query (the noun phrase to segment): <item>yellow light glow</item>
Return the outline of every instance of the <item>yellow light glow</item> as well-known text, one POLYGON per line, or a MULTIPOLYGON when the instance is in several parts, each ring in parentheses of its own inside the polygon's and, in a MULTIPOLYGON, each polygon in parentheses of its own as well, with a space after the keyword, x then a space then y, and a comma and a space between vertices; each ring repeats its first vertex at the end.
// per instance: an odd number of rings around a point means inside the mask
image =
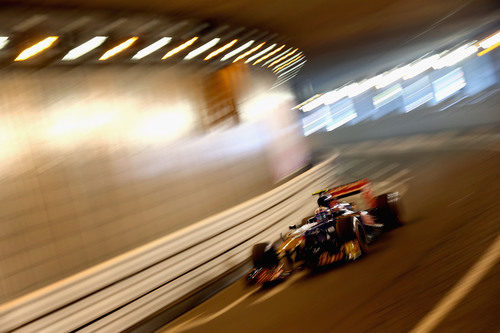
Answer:
POLYGON ((179 52, 193 44, 198 38, 199 37, 193 37, 193 38, 171 50, 167 53, 161 58, 163 60, 174 55, 179 52))
POLYGON ((27 59, 35 55, 52 46, 52 44, 60 37, 54 36, 50 36, 22 51, 14 60, 15 61, 22 61, 27 59))
POLYGON ((230 42, 226 44, 218 49, 212 52, 207 56, 203 59, 205 60, 208 60, 219 54, 224 51, 233 46, 238 40, 239 39, 235 39, 230 42))
POLYGON ((284 45, 282 45, 282 46, 275 50, 262 57, 252 64, 255 65, 267 59, 278 52, 286 46, 284 45))
POLYGON ((102 55, 99 59, 101 61, 106 60, 121 52, 131 46, 138 38, 139 37, 131 37, 125 41, 109 50, 102 55))
POLYGON ((481 56, 487 53, 500 46, 500 42, 497 43, 486 49, 485 49, 477 54, 477 56, 481 56))
POLYGON ((252 53, 256 51, 262 47, 265 43, 266 42, 264 42, 260 44, 246 52, 236 58, 233 62, 233 63, 238 61, 246 57, 252 53))
POLYGON ((297 47, 296 49, 286 54, 278 59, 274 61, 269 65, 267 66, 268 68, 273 66, 273 65, 278 63, 292 55, 296 52, 298 51, 297 47))
POLYGON ((275 72, 275 73, 288 66, 304 58, 303 54, 302 56, 296 57, 298 58, 291 59, 287 62, 277 68, 272 71, 275 72))

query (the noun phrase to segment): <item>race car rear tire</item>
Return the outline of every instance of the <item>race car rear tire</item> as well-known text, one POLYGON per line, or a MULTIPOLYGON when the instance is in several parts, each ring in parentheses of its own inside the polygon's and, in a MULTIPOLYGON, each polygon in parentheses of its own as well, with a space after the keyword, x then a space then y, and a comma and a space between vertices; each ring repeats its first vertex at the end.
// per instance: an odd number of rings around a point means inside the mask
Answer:
POLYGON ((380 195, 376 197, 376 204, 375 215, 384 225, 384 230, 391 230, 398 227, 403 225, 403 222, 401 218, 400 207, 400 201, 399 196, 397 192, 387 193, 380 195))
POLYGON ((367 254, 368 252, 368 243, 366 233, 364 228, 362 224, 356 219, 354 226, 354 230, 356 239, 357 240, 363 255, 367 254))
POLYGON ((274 247, 269 244, 271 243, 258 243, 253 246, 252 251, 252 261, 255 268, 271 268, 275 266, 279 263, 279 260, 274 247))
POLYGON ((341 241, 345 242, 355 240, 357 241, 364 255, 368 252, 368 243, 365 229, 359 219, 355 216, 346 216, 338 219, 336 227, 336 231, 338 236, 341 241))

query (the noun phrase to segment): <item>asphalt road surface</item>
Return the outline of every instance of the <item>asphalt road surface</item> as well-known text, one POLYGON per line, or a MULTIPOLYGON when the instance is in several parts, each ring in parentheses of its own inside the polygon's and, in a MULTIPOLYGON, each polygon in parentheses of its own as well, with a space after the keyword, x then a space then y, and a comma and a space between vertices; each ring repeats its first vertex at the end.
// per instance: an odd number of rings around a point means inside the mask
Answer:
POLYGON ((380 143, 376 154, 365 155, 366 148, 350 152, 347 146, 336 161, 339 184, 367 176, 374 181, 376 193, 397 189, 402 194, 406 225, 382 236, 377 242, 371 245, 369 254, 355 262, 314 274, 307 271, 296 272, 285 282, 270 289, 247 287, 243 280, 233 284, 202 304, 162 328, 161 332, 421 332, 500 332, 500 236, 500 215, 498 210, 500 187, 500 151, 497 144, 484 145, 477 139, 467 146, 440 144, 421 143, 418 150, 410 146, 392 150, 388 141, 380 143))

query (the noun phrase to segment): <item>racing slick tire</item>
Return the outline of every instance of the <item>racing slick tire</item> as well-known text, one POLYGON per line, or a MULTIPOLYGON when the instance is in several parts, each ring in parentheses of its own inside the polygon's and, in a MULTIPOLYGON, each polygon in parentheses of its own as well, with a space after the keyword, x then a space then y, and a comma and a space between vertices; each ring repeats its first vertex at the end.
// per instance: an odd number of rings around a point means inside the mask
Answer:
POLYGON ((352 216, 344 216, 338 219, 336 226, 336 231, 339 239, 345 242, 353 240, 357 241, 360 247, 362 254, 368 253, 368 242, 366 232, 362 224, 359 219, 355 216, 351 215, 352 216))
POLYGON ((396 192, 382 194, 376 197, 376 204, 375 215, 384 225, 384 230, 391 230, 398 227, 403 225, 403 222, 401 218, 400 207, 400 203, 399 194, 396 192))
POLYGON ((277 265, 279 261, 277 254, 273 246, 269 243, 258 243, 253 246, 252 251, 252 261, 255 268, 271 268, 277 265))

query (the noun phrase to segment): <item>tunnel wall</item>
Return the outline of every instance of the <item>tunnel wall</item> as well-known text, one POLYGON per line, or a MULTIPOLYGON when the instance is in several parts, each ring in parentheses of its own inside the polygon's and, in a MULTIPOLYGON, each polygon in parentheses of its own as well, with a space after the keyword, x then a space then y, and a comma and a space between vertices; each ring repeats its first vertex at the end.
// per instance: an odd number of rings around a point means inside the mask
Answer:
MULTIPOLYGON (((271 115, 211 133, 201 129, 198 113, 203 106, 203 74, 174 68, 113 68, 99 69, 78 67, 73 69, 4 70, 0 78, 0 206, 0 303, 30 292, 184 227, 272 188, 277 177, 302 165, 304 160, 301 154, 293 161, 284 159, 286 168, 277 173, 276 165, 270 157, 277 149, 272 143, 282 136, 300 137, 300 130, 294 126, 292 118, 281 117, 273 122, 271 115)), ((256 76, 238 101, 241 106, 250 104, 264 92, 255 89, 268 86, 268 78, 256 76)), ((277 114, 288 103, 285 93, 274 93, 279 102, 273 106, 277 114)))

